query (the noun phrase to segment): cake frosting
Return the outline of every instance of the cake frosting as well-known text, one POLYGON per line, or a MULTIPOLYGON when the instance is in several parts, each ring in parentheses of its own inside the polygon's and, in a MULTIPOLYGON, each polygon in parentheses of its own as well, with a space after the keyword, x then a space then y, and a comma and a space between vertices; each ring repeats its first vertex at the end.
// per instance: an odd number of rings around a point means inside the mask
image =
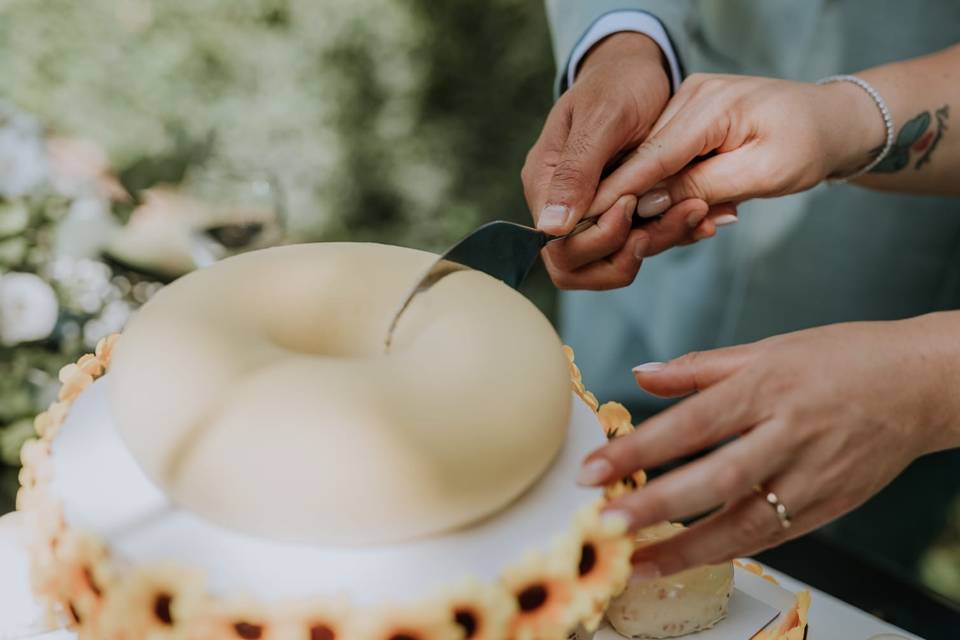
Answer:
MULTIPOLYGON (((646 479, 641 471, 596 492, 572 482, 583 456, 606 441, 633 431, 629 413, 618 403, 601 404, 584 386, 572 356, 539 313, 515 293, 474 273, 451 276, 407 312, 388 357, 374 348, 408 282, 377 261, 414 273, 429 261, 430 255, 364 244, 272 250, 226 261, 191 277, 146 309, 123 336, 102 340, 95 352, 62 369, 59 399, 35 420, 38 437, 24 445, 17 505, 28 540, 32 589, 53 625, 73 628, 82 640, 563 640, 574 628, 596 629, 614 596, 626 587, 636 540, 621 519, 601 517, 606 499, 642 487, 646 479), (380 444, 371 458, 391 471, 368 478, 342 466, 336 482, 316 462, 332 459, 329 443, 358 436, 343 449, 352 464, 364 465, 357 442, 380 444), (349 267, 368 277, 370 302, 350 297, 331 283, 349 267), (304 310, 320 317, 329 310, 309 292, 330 296, 330 332, 347 342, 314 336, 304 310), (394 434, 364 407, 370 403, 394 409, 400 434, 394 434), (419 442, 424 428, 443 442, 411 458, 402 442, 419 442), (346 395, 328 366, 338 366, 369 398, 346 395), (355 517, 350 500, 373 495, 370 512, 355 517), (273 403, 288 424, 266 419, 259 401, 273 403), (268 483, 274 493, 255 489, 243 469, 268 483), (250 313, 236 326, 223 326, 241 306, 250 313), (382 392, 381 385, 403 389, 417 402, 382 392), (269 371, 279 371, 274 385, 256 386, 269 371), (406 465, 421 465, 432 473, 405 475, 406 465), (266 286, 270 281, 295 283, 281 293, 266 286), (451 483, 442 491, 426 486, 427 478, 451 483), (423 517, 420 521, 387 501, 394 500, 423 517), (202 299, 214 291, 228 294, 218 303, 202 299), (324 424, 302 417, 317 410, 324 424), (300 312, 290 300, 304 294, 300 312), (458 394, 456 404, 437 394, 458 394), (459 491, 466 505, 452 504, 459 491), (285 396, 285 384, 299 391, 285 396)), ((689 618, 693 606, 684 603, 669 612, 673 623, 689 618)), ((653 597, 634 590, 632 599, 648 601, 653 597)))
POLYGON ((407 290, 436 257, 424 252, 378 244, 320 243, 268 249, 234 257, 180 279, 152 298, 130 322, 115 356, 109 392, 119 433, 143 470, 177 502, 202 516, 235 529, 275 539, 343 545, 393 542, 455 529, 495 513, 528 489, 545 471, 564 441, 569 414, 569 384, 561 342, 544 316, 520 294, 482 272, 466 271, 449 276, 418 298, 400 320, 389 354, 383 349, 389 325, 407 290), (314 491, 289 492, 291 486, 313 486, 314 491))

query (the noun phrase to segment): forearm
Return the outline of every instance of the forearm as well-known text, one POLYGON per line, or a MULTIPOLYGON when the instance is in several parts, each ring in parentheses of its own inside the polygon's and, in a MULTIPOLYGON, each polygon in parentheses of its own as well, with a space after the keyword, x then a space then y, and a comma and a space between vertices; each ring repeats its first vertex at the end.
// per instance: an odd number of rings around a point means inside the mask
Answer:
MULTIPOLYGON (((872 85, 886 101, 893 118, 895 137, 894 145, 887 157, 872 171, 855 182, 860 185, 874 189, 923 193, 960 194, 960 180, 955 179, 960 171, 960 135, 951 124, 960 118, 960 46, 954 47, 923 57, 872 68, 857 74, 872 85)), ((837 115, 848 124, 843 129, 860 137, 855 143, 856 152, 850 160, 855 166, 863 166, 879 153, 885 139, 885 129, 875 104, 860 88, 848 83, 838 83, 827 87, 831 92, 843 91, 850 95, 851 110, 837 115)))

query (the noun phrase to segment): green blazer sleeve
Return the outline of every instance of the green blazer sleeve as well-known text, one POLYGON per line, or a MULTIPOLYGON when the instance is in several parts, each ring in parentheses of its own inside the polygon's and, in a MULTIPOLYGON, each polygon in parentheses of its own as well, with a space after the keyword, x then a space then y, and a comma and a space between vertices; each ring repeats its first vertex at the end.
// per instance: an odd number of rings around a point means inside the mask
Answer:
POLYGON ((546 7, 557 71, 555 85, 555 96, 566 90, 565 75, 571 53, 593 24, 604 15, 617 11, 643 11, 653 15, 662 23, 670 38, 681 64, 690 45, 690 36, 695 18, 691 0, 599 0, 595 1, 581 0, 546 0, 546 7))

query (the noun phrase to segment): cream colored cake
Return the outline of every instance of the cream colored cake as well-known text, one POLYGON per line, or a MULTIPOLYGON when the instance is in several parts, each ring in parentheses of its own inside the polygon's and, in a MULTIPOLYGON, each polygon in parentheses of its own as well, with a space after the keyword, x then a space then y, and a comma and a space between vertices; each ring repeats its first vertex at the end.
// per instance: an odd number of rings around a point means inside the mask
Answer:
MULTIPOLYGON (((576 627, 596 629, 613 597, 627 585, 635 541, 623 523, 600 517, 605 497, 573 482, 584 456, 607 440, 633 431, 629 413, 618 403, 598 404, 547 320, 518 293, 479 273, 457 273, 417 299, 400 324, 389 354, 383 351, 386 329, 408 288, 434 255, 381 245, 329 244, 269 249, 224 261, 172 283, 141 310, 124 334, 101 341, 95 352, 62 369, 59 399, 35 421, 38 438, 24 444, 17 505, 28 544, 31 586, 51 625, 74 629, 83 640, 563 640, 576 627)), ((629 633, 646 633, 647 623, 692 631, 730 585, 722 570, 691 573, 677 597, 644 587, 630 587, 607 614, 629 633)), ((641 471, 606 488, 606 498, 643 487, 645 475, 641 471)))
MULTIPOLYGON (((611 624, 621 635, 639 639, 657 639, 677 637, 712 627, 724 617, 733 588, 734 571, 732 562, 695 568, 670 576, 643 582, 631 582, 624 591, 611 602, 606 615, 611 624)), ((663 523, 640 531, 636 539, 638 548, 664 540, 682 531, 683 527, 679 524, 663 523)))
POLYGON ((516 498, 542 475, 564 441, 569 414, 569 380, 561 344, 546 319, 523 296, 481 272, 461 272, 448 277, 424 295, 404 314, 388 355, 384 347, 387 328, 406 291, 436 257, 426 253, 386 245, 329 243, 292 246, 250 253, 188 275, 155 296, 131 321, 115 354, 110 392, 120 433, 140 464, 177 502, 210 519, 236 529, 278 539, 341 544, 387 543, 449 530, 490 515, 516 498), (291 485, 313 487, 311 492, 290 492, 291 485))

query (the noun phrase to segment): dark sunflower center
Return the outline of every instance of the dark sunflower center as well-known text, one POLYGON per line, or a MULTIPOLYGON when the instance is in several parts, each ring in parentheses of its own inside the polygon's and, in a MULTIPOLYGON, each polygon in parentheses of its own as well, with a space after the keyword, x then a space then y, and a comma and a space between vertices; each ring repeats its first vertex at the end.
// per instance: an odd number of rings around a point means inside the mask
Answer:
POLYGON ((474 636, 478 629, 478 621, 475 613, 466 609, 460 609, 455 612, 455 621, 464 631, 464 638, 468 640, 474 636))
POLYGON ((537 610, 545 604, 547 600, 548 594, 547 588, 541 584, 537 584, 526 588, 517 597, 519 608, 524 612, 529 612, 537 610))
POLYGON ((82 618, 76 608, 72 601, 67 603, 69 612, 70 612, 71 616, 76 624, 82 624, 82 618))
POLYGON ((163 624, 171 627, 173 623, 173 618, 171 610, 172 600, 172 596, 165 593, 161 593, 156 596, 154 603, 154 614, 158 621, 163 624))
POLYGON ((91 591, 99 598, 102 594, 101 589, 95 580, 93 576, 92 570, 88 567, 84 567, 83 572, 84 577, 91 591))
POLYGON ((583 577, 587 575, 596 567, 597 555, 595 546, 591 543, 585 543, 582 547, 580 560, 578 566, 578 572, 580 577, 583 577))
POLYGON ((316 624, 310 628, 310 640, 336 640, 336 635, 332 628, 323 624, 316 624))
POLYGON ((234 625, 234 629, 237 636, 245 640, 258 640, 262 637, 263 631, 263 626, 244 622, 239 622, 234 625))

